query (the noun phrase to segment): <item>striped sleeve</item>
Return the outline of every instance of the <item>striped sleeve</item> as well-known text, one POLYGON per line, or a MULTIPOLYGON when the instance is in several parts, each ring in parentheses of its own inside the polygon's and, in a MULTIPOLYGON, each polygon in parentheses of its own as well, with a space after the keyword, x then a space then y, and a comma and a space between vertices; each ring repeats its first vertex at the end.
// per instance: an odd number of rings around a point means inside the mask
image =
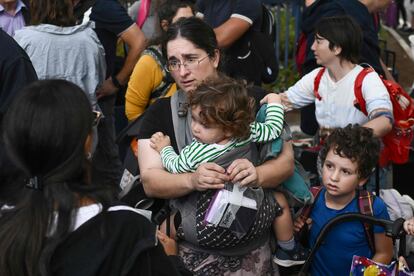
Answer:
POLYGON ((214 144, 210 145, 201 143, 197 141, 193 141, 191 144, 183 148, 179 155, 177 155, 171 146, 166 147, 160 152, 163 165, 166 170, 172 173, 178 173, 193 172, 197 169, 200 164, 207 162, 211 162, 224 153, 230 149, 230 147, 218 147, 214 144))
POLYGON ((256 121, 251 124, 251 134, 250 139, 254 142, 265 143, 274 140, 280 136, 283 128, 284 114, 283 106, 280 104, 268 104, 266 111, 266 116, 264 124, 256 121))

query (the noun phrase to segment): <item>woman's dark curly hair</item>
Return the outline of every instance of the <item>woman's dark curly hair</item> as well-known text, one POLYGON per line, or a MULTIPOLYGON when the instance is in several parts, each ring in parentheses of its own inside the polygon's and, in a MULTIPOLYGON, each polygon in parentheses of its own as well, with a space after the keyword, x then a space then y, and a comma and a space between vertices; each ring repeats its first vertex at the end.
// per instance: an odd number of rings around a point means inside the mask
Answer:
POLYGON ((254 116, 255 104, 253 99, 248 96, 246 84, 223 75, 219 76, 206 80, 198 86, 198 88, 189 95, 189 102, 191 107, 200 106, 201 111, 199 115, 204 124, 210 126, 219 127, 231 133, 233 138, 238 139, 246 139, 250 134, 250 125, 254 120, 254 116))
POLYGON ((321 152, 322 165, 324 163, 329 150, 333 149, 334 153, 344 158, 348 158, 352 161, 357 163, 357 172, 360 179, 364 179, 370 176, 378 161, 380 152, 380 143, 379 139, 373 136, 373 129, 363 127, 357 124, 353 125, 350 124, 344 128, 336 128, 327 138, 321 152))

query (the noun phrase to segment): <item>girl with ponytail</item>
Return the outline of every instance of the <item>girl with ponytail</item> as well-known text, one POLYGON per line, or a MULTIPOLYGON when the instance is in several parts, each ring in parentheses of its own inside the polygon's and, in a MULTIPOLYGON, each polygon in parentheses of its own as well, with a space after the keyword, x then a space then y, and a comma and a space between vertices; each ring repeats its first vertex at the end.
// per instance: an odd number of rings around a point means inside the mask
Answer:
POLYGON ((10 107, 3 121, 3 136, 9 156, 22 173, 24 181, 17 180, 13 185, 19 196, 11 204, 2 206, 0 210, 0 276, 45 275, 138 275, 177 274, 177 270, 165 254, 161 246, 157 244, 155 228, 139 211, 122 205, 114 205, 111 192, 104 186, 93 186, 90 180, 90 162, 92 154, 92 126, 98 123, 99 113, 93 112, 87 97, 79 87, 72 83, 62 80, 42 80, 34 83, 24 89, 10 107))

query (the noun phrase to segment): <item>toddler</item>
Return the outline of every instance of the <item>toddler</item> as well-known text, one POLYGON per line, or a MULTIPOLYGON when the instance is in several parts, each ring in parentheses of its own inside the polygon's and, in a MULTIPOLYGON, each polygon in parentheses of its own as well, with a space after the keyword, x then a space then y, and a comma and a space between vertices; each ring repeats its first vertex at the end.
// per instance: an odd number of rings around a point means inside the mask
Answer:
MULTIPOLYGON (((261 100, 261 104, 267 103, 266 116, 264 124, 254 121, 254 101, 248 96, 246 87, 242 83, 226 77, 221 77, 206 81, 190 94, 189 101, 192 117, 191 128, 194 139, 192 143, 186 147, 177 155, 171 145, 169 137, 160 132, 155 133, 151 138, 151 147, 160 153, 163 165, 169 172, 176 173, 194 172, 200 164, 214 161, 225 153, 231 150, 251 142, 264 143, 271 142, 280 136, 283 126, 284 113, 279 94, 269 93, 261 100)), ((281 208, 281 215, 276 217, 273 226, 278 242, 278 249, 273 259, 278 265, 289 266, 304 263, 307 257, 307 251, 300 244, 295 242, 293 235, 293 224, 288 203, 282 193, 276 192, 274 194, 277 203, 281 208)))

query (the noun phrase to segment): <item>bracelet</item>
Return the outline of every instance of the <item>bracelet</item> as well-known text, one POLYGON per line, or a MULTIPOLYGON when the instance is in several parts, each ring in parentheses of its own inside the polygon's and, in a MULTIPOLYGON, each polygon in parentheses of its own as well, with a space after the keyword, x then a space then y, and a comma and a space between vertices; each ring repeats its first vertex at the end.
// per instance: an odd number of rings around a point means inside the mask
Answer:
POLYGON ((116 77, 115 74, 111 76, 111 79, 113 84, 116 88, 121 89, 123 87, 119 82, 116 77))

